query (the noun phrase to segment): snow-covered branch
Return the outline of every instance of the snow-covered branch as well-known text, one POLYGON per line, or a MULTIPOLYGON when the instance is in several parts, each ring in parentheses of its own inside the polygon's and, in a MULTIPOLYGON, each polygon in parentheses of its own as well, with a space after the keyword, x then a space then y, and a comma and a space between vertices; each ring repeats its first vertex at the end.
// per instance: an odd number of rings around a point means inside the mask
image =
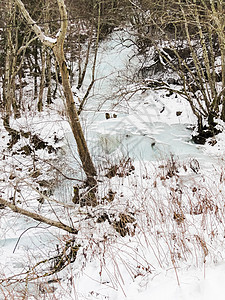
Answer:
POLYGON ((27 22, 32 28, 35 33, 41 41, 41 42, 47 46, 52 48, 57 41, 57 39, 55 38, 50 37, 45 35, 43 31, 41 29, 32 18, 26 9, 22 1, 20 0, 15 0, 15 1, 19 8, 23 16, 27 22))

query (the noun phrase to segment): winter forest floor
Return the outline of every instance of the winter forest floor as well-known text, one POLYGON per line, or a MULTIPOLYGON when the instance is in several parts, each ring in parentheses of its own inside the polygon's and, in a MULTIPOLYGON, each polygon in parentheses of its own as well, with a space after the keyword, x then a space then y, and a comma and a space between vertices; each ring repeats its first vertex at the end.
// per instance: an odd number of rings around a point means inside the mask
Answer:
MULTIPOLYGON (((122 33, 118 32, 101 43, 98 58, 97 81, 81 119, 91 153, 98 170, 98 206, 94 207, 73 204, 73 189, 83 178, 74 140, 64 110, 60 93, 54 103, 37 114, 35 101, 30 103, 32 86, 28 85, 24 94, 24 114, 16 120, 11 119, 11 127, 24 133, 15 145, 10 145, 10 139, 1 122, 0 127, 0 170, 0 194, 3 198, 23 204, 24 208, 71 225, 79 230, 78 234, 72 235, 9 211, 3 207, 0 211, 0 299, 105 299, 116 300, 151 299, 192 300, 222 299, 225 292, 225 244, 225 207, 224 203, 225 185, 225 135, 221 133, 203 145, 195 145, 191 139, 196 120, 187 102, 180 97, 163 90, 137 90, 130 100, 128 95, 138 87, 125 81, 128 73, 135 74, 139 61, 133 57, 133 48, 123 46, 118 38, 122 33), (70 264, 57 273, 47 276, 52 271, 60 267, 70 256, 70 264), (120 101, 124 89, 130 92, 120 101)), ((74 94, 83 93, 74 89, 74 94)))

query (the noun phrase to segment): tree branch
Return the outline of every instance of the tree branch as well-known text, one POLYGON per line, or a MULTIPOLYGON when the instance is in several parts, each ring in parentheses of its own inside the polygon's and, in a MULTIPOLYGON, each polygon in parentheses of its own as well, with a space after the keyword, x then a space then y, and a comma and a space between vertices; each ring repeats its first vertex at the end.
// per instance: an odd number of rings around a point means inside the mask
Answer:
POLYGON ((66 7, 64 1, 65 0, 57 0, 58 5, 60 14, 61 23, 61 27, 59 33, 57 35, 57 42, 62 48, 63 46, 67 30, 68 25, 68 21, 66 7))
POLYGON ((47 46, 52 48, 57 41, 57 39, 52 38, 45 35, 43 31, 41 29, 35 22, 31 17, 27 10, 26 9, 22 1, 20 0, 15 0, 15 1, 19 8, 23 16, 27 22, 32 28, 35 33, 41 41, 41 42, 47 46))
POLYGON ((9 208, 14 212, 26 216, 35 220, 49 225, 55 227, 62 229, 68 232, 73 234, 77 234, 78 232, 79 231, 69 226, 64 224, 65 223, 55 221, 42 216, 36 213, 28 211, 17 206, 8 201, 3 199, 4 198, 0 198, 0 204, 1 204, 8 207, 9 208))

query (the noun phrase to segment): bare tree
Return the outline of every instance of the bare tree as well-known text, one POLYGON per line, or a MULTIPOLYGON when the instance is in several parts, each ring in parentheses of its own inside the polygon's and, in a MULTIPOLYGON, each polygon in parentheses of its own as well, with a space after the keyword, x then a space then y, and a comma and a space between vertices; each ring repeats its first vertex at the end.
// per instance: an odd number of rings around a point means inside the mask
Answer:
POLYGON ((11 0, 7 2, 5 11, 4 12, 9 26, 6 27, 5 33, 5 37, 6 43, 4 76, 3 91, 3 104, 6 116, 10 116, 12 113, 12 108, 16 117, 19 113, 19 109, 15 94, 16 86, 16 77, 19 73, 23 65, 24 60, 26 51, 29 46, 37 37, 32 38, 30 29, 27 33, 21 40, 20 31, 21 20, 18 20, 17 15, 17 8, 13 4, 11 0))
POLYGON ((224 43, 225 39, 224 30, 225 25, 223 15, 224 9, 224 5, 222 1, 208 1, 204 0, 198 1, 192 0, 188 1, 176 0, 170 1, 130 1, 134 7, 134 12, 131 16, 131 23, 135 27, 137 32, 136 41, 139 53, 145 55, 150 47, 154 47, 156 55, 154 64, 148 68, 151 71, 148 79, 151 81, 155 80, 153 73, 167 71, 168 69, 178 75, 179 81, 182 85, 182 89, 173 89, 168 82, 163 81, 163 76, 159 76, 159 86, 156 88, 163 88, 180 94, 188 101, 194 114, 198 120, 198 127, 199 135, 195 142, 204 143, 205 139, 217 133, 215 118, 219 118, 225 121, 225 101, 224 96, 225 90, 225 69, 224 65, 225 57, 224 43), (206 122, 208 126, 204 126, 206 122))
POLYGON ((63 47, 67 31, 68 24, 68 20, 66 8, 64 0, 57 0, 58 5, 59 9, 61 26, 59 31, 56 37, 52 38, 46 35, 31 17, 21 0, 15 0, 15 2, 18 6, 23 16, 29 25, 33 30, 43 44, 48 47, 52 49, 59 67, 61 78, 62 76, 62 83, 64 94, 66 101, 66 110, 68 114, 72 131, 77 144, 78 152, 82 163, 83 169, 87 177, 87 181, 89 185, 93 186, 97 183, 94 177, 96 176, 96 170, 92 161, 87 145, 83 132, 75 105, 69 79, 69 74, 67 66, 63 47))
POLYGON ((18 9, 14 4, 12 0, 6 2, 2 15, 5 26, 4 34, 5 46, 4 48, 5 52, 4 58, 3 77, 3 94, 2 98, 3 118, 3 124, 5 128, 11 136, 11 140, 10 144, 12 145, 17 141, 19 137, 19 133, 15 129, 11 128, 10 123, 10 117, 12 114, 16 118, 20 116, 20 110, 22 94, 22 68, 27 50, 30 45, 37 37, 32 36, 32 31, 25 26, 23 30, 27 33, 23 37, 20 30, 22 22, 20 18, 18 18, 18 9), (20 91, 19 98, 16 94, 16 86, 19 82, 20 86, 20 91))

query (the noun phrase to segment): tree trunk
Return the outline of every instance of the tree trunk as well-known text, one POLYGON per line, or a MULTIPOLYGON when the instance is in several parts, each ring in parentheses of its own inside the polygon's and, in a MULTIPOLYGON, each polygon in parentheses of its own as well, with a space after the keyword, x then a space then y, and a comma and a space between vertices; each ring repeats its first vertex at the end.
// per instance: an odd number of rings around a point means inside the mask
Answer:
POLYGON ((34 70, 34 98, 36 99, 38 96, 38 85, 37 80, 39 75, 38 74, 38 44, 36 39, 36 41, 34 51, 34 57, 35 61, 34 70))
POLYGON ((82 164, 84 171, 87 176, 89 185, 95 185, 96 183, 94 176, 96 176, 96 170, 93 164, 87 145, 81 126, 78 114, 75 105, 71 88, 69 78, 69 73, 67 68, 65 59, 64 54, 62 49, 59 49, 57 46, 53 48, 54 54, 58 63, 62 79, 62 83, 65 97, 66 101, 66 107, 69 118, 72 131, 77 144, 78 151, 82 164))
POLYGON ((41 69, 42 67, 41 75, 40 84, 38 100, 38 110, 40 113, 43 109, 43 98, 45 83, 45 67, 46 61, 45 57, 46 53, 45 48, 47 48, 43 45, 42 44, 41 55, 41 69))
POLYGON ((53 101, 52 102, 52 97, 51 80, 51 56, 49 50, 50 49, 46 49, 46 85, 48 89, 47 94, 47 104, 51 104, 53 101))

